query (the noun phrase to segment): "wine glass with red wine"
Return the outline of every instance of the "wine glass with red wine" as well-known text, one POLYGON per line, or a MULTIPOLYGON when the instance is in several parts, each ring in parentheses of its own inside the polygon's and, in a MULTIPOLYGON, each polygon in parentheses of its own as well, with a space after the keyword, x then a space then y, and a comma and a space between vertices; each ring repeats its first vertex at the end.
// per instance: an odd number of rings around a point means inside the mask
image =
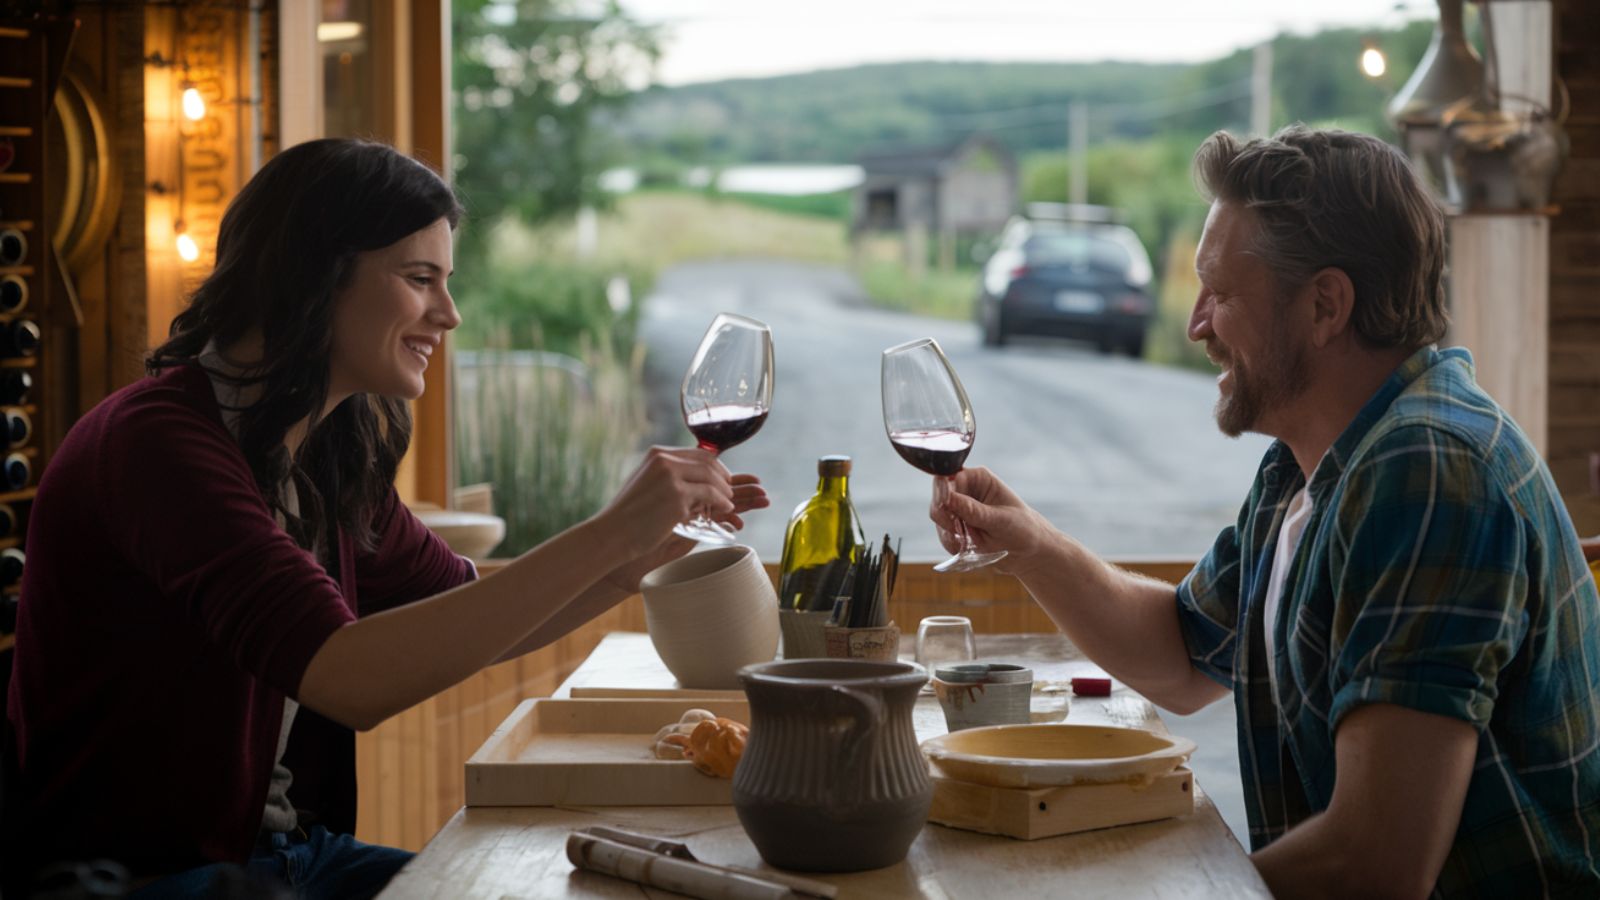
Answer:
MULTIPOLYGON (((885 350, 882 359, 882 401, 885 426, 892 445, 905 461, 935 477, 936 501, 943 504, 948 497, 954 475, 961 471, 975 437, 976 426, 971 404, 956 373, 936 341, 926 337, 885 350)), ((964 524, 957 525, 962 548, 958 554, 933 567, 938 572, 962 572, 984 567, 1006 556, 1004 551, 979 554, 964 524)))
MULTIPOLYGON (((681 389, 682 410, 686 424, 702 449, 718 454, 749 439, 762 427, 770 410, 773 382, 773 349, 770 329, 764 323, 735 314, 721 313, 712 321, 688 368, 681 389)), ((682 536, 708 543, 731 544, 737 540, 733 531, 699 512, 690 522, 678 524, 673 531, 682 536)))

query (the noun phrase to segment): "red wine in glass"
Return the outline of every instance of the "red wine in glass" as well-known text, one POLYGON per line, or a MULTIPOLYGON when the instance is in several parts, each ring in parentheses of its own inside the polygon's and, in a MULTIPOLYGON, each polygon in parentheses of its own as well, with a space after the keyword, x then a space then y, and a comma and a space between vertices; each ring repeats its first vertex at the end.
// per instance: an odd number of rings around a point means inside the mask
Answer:
POLYGON ((685 416, 687 427, 696 439, 700 448, 719 454, 749 439, 762 427, 768 415, 767 409, 751 405, 726 404, 697 410, 685 416))
POLYGON ((972 436, 957 431, 949 430, 908 430, 889 433, 891 444, 903 459, 918 469, 938 477, 952 477, 961 470, 972 445, 972 436))
MULTIPOLYGON (((765 324, 743 316, 725 313, 717 315, 705 334, 686 372, 680 394, 684 421, 702 449, 718 454, 751 438, 764 423, 770 410, 774 367, 770 329, 765 324)), ((733 531, 699 512, 688 523, 681 523, 673 529, 676 534, 709 543, 730 544, 737 540, 733 531)))
MULTIPOLYGON (((893 447, 910 464, 934 477, 935 502, 942 506, 947 502, 955 475, 961 471, 976 435, 976 420, 962 384, 936 341, 929 338, 909 342, 884 351, 882 359, 882 394, 885 429, 893 447)), ((986 566, 1006 556, 1005 551, 980 553, 963 523, 956 523, 962 549, 956 555, 934 566, 935 572, 967 571, 986 566)))

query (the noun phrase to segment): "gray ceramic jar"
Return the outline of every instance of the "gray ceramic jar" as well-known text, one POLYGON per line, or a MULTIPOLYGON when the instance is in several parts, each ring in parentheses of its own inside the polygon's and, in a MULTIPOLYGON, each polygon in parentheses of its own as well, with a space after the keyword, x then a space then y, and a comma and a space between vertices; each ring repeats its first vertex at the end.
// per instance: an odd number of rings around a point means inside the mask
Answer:
POLYGON ((926 821, 934 789, 913 728, 912 709, 927 675, 919 665, 861 660, 794 660, 748 665, 738 673, 751 705, 750 738, 733 779, 733 803, 742 825, 764 859, 778 868, 820 872, 844 872, 886 867, 902 860, 926 821))

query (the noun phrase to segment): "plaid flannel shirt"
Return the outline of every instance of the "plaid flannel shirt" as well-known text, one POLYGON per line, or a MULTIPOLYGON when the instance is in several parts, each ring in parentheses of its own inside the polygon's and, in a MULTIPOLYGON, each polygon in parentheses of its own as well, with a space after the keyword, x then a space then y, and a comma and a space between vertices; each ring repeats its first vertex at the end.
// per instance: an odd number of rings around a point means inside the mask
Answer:
POLYGON ((1274 623, 1264 623, 1263 607, 1278 534, 1289 502, 1306 481, 1288 447, 1279 441, 1268 450, 1241 514, 1176 590, 1180 624, 1194 666, 1233 691, 1239 730, 1240 763, 1252 845, 1258 850, 1330 803, 1336 779, 1335 734, 1342 716, 1364 703, 1386 703, 1466 720, 1479 731, 1476 759, 1455 841, 1436 884, 1435 897, 1600 896, 1600 601, 1569 517, 1544 464, 1519 428, 1475 383, 1467 351, 1424 348, 1408 359, 1374 395, 1318 464, 1307 489, 1314 508, 1298 547, 1274 623), (1275 627, 1276 699, 1268 675, 1263 627, 1275 627))

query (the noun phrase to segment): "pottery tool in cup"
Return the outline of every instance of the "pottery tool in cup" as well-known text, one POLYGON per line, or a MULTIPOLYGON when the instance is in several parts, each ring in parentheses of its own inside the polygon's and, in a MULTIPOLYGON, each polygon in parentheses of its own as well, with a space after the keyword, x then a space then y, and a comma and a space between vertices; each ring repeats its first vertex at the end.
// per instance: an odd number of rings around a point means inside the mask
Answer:
POLYGON ((898 659, 899 629, 888 617, 888 601, 893 591, 898 565, 898 545, 891 550, 889 537, 886 533, 880 552, 875 554, 871 546, 863 547, 845 582, 823 631, 827 657, 894 661, 898 659))

